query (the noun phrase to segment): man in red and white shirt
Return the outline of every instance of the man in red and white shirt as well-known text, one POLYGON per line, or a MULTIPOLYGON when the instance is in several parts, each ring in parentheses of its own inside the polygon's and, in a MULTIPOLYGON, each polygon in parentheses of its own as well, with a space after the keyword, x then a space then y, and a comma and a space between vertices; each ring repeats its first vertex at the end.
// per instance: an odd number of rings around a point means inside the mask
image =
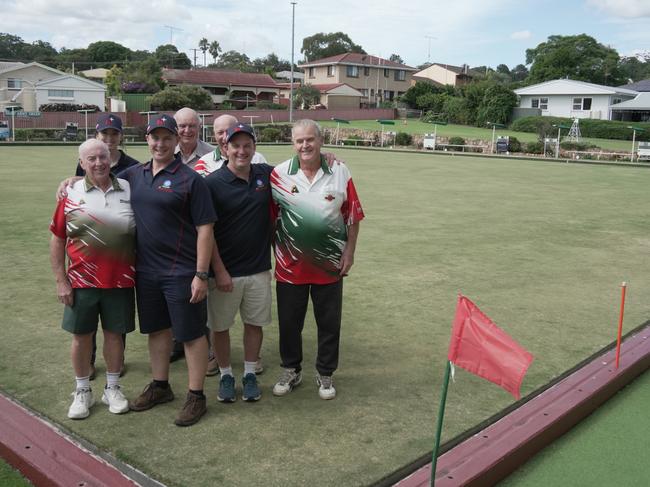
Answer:
POLYGON ((120 390, 119 381, 124 349, 122 334, 134 331, 135 239, 135 221, 130 202, 130 186, 128 182, 111 175, 109 149, 102 141, 90 139, 79 146, 80 164, 86 175, 67 189, 67 196, 58 202, 51 224, 50 261, 56 278, 58 300, 65 305, 62 327, 73 334, 71 356, 77 384, 73 402, 67 416, 72 419, 86 419, 94 402, 89 381, 93 337, 101 317, 104 339, 104 353, 107 383, 101 400, 109 406, 110 412, 118 414, 129 411, 128 402, 120 390), (66 272, 65 260, 66 252, 69 260, 66 272))
POLYGON ((275 395, 285 395, 301 382, 302 342, 301 337, 309 296, 311 295, 318 331, 317 380, 320 398, 331 399, 337 395, 332 382, 332 375, 338 364, 342 301, 342 279, 353 265, 360 220, 365 217, 347 166, 336 161, 330 168, 320 150, 323 142, 319 126, 313 120, 299 120, 292 129, 292 139, 296 155, 275 168, 270 176, 274 208, 277 213, 275 243, 276 266, 275 270, 280 338, 280 351, 284 372, 272 390, 275 395))

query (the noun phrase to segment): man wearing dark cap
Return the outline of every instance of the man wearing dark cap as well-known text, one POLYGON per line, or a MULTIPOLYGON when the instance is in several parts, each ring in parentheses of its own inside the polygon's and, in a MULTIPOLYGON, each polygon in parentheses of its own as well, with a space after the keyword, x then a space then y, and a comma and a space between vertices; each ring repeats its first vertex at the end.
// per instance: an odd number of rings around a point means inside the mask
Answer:
POLYGON ((213 342, 221 374, 218 400, 224 402, 235 402, 235 381, 231 366, 229 329, 233 325, 238 310, 244 325, 244 372, 242 380, 242 400, 247 401, 257 401, 261 396, 255 372, 263 337, 262 328, 271 323, 271 258, 270 177, 273 167, 264 163, 251 164, 256 148, 254 132, 250 126, 238 123, 227 130, 227 159, 224 164, 205 179, 210 190, 218 219, 214 227, 216 246, 212 254, 212 268, 215 274, 215 285, 210 287, 208 299, 208 323, 213 332, 213 342))
POLYGON ((212 226, 216 219, 209 191, 202 178, 175 156, 174 150, 178 141, 178 131, 176 122, 171 116, 163 115, 150 120, 145 136, 153 158, 147 164, 130 167, 119 175, 131 184, 131 203, 135 216, 137 236, 136 285, 140 332, 148 335, 150 359, 153 379, 131 404, 131 410, 142 411, 175 399, 169 383, 169 359, 173 336, 184 345, 189 377, 189 389, 185 403, 174 423, 179 426, 188 426, 197 422, 206 411, 206 402, 203 387, 208 355, 208 345, 204 332, 207 315, 206 302, 208 271, 213 244, 212 226))

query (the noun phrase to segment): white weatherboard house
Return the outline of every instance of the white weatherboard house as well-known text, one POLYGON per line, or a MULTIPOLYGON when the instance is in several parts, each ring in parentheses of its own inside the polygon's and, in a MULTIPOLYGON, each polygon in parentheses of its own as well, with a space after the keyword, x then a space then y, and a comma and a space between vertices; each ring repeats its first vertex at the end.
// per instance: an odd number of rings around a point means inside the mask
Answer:
POLYGON ((41 105, 51 103, 90 104, 99 106, 100 110, 104 111, 105 86, 96 82, 60 71, 38 63, 33 62, 28 64, 20 63, 4 63, 0 65, 0 110, 7 106, 20 105, 26 111, 37 111, 41 105))
POLYGON ((543 83, 520 88, 513 91, 519 96, 519 108, 540 109, 542 116, 550 116, 574 118, 585 118, 609 120, 611 116, 612 107, 619 103, 632 99, 639 93, 633 90, 606 86, 566 79, 548 81, 543 83))

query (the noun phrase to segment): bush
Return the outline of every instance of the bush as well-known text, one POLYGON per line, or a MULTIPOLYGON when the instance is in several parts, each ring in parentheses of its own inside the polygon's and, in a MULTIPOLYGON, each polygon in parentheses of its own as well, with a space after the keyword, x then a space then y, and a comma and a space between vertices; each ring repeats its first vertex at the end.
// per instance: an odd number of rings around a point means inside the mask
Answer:
POLYGON ((211 96, 209 92, 201 87, 195 86, 182 85, 177 87, 169 87, 157 93, 151 97, 151 110, 169 111, 176 110, 185 107, 190 107, 196 110, 210 110, 214 108, 211 96))
POLYGON ((412 137, 410 134, 403 132, 398 132, 395 137, 395 145, 406 146, 413 144, 412 143, 412 137))
POLYGON ((286 105, 275 103, 268 101, 262 100, 264 101, 259 101, 256 106, 257 109, 264 110, 287 110, 288 106, 286 105))
POLYGON ((451 145, 465 145, 465 139, 462 137, 456 136, 454 136, 449 138, 449 142, 447 142, 451 145))
MULTIPOLYGON (((644 132, 637 133, 637 140, 650 141, 650 123, 624 122, 603 120, 581 119, 579 123, 581 134, 584 137, 603 138, 607 139, 628 140, 632 140, 632 130, 627 127, 633 125, 645 129, 644 132)), ((573 120, 569 118, 536 116, 522 118, 515 121, 511 124, 510 129, 516 131, 535 133, 543 133, 547 134, 549 124, 561 124, 567 126, 571 126, 573 120)), ((552 136, 557 137, 557 128, 554 128, 552 136)), ((565 137, 568 130, 563 129, 562 133, 565 137)))
POLYGON ((281 135, 281 130, 277 128, 268 127, 261 130, 259 140, 261 142, 276 142, 280 141, 281 135))
POLYGON ((542 154, 544 149, 544 144, 541 142, 537 141, 535 142, 530 142, 525 145, 525 152, 531 154, 542 154))
POLYGON ((508 151, 512 153, 517 153, 522 151, 522 146, 521 142, 515 137, 511 136, 509 138, 508 151))
POLYGON ((577 142, 569 141, 564 141, 560 143, 560 147, 565 150, 572 151, 587 151, 594 148, 597 148, 598 146, 588 143, 577 142))

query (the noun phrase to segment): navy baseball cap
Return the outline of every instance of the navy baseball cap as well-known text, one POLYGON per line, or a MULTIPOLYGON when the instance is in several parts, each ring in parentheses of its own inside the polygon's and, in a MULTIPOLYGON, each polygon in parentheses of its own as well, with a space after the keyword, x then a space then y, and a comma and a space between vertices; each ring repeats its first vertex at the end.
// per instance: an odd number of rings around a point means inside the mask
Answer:
POLYGON ((227 130, 227 142, 230 142, 233 136, 239 133, 244 133, 248 135, 252 138, 255 143, 256 140, 254 131, 251 126, 242 123, 238 123, 227 130))
POLYGON ((160 115, 150 120, 150 122, 147 126, 146 135, 148 135, 154 130, 158 128, 163 128, 168 130, 175 135, 179 134, 177 124, 174 118, 168 115, 160 115))
POLYGON ((114 129, 121 133, 123 132, 122 126, 122 122, 121 118, 116 115, 109 113, 102 113, 97 119, 96 128, 97 133, 103 131, 107 129, 114 129))

